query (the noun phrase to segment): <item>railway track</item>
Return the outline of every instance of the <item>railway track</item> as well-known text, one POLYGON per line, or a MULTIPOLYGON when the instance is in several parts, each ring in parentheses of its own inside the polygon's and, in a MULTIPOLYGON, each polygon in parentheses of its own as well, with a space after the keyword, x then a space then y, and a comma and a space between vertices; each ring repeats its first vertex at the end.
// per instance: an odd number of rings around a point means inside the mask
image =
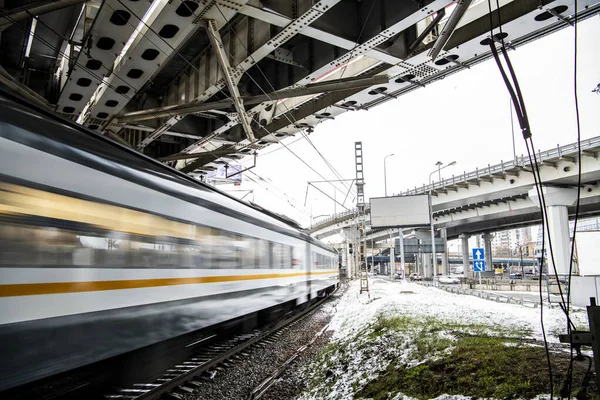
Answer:
MULTIPOLYGON (((238 335, 211 344, 201 350, 192 357, 166 370, 164 374, 150 382, 137 383, 125 388, 119 388, 103 393, 102 398, 109 400, 140 400, 163 399, 182 399, 191 394, 207 380, 214 379, 217 374, 232 364, 242 359, 248 354, 244 351, 254 346, 267 346, 275 340, 286 331, 291 328, 322 305, 330 296, 326 296, 307 308, 288 318, 270 327, 255 331, 251 333, 238 335)), ((195 345, 205 340, 212 339, 213 336, 199 339, 188 346, 195 345)))

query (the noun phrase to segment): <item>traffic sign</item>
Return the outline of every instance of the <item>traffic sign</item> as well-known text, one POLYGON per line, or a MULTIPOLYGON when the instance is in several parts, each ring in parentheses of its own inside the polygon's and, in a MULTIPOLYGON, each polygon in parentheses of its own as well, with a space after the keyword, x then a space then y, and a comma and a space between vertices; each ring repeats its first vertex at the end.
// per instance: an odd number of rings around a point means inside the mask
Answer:
POLYGON ((476 260, 485 260, 485 253, 484 248, 474 248, 472 250, 473 258, 474 262, 476 260))
POLYGON ((485 272, 485 261, 483 260, 481 261, 474 261, 473 268, 474 268, 474 272, 485 272))
POLYGON ((484 272, 485 270, 485 253, 484 248, 474 248, 472 249, 473 259, 473 268, 474 272, 484 272))

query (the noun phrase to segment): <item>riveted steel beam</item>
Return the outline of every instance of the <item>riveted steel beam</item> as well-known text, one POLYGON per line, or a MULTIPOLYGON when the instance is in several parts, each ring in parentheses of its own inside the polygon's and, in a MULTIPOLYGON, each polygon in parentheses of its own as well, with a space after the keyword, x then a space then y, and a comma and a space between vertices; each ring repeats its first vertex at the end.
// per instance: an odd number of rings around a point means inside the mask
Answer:
MULTIPOLYGON (((295 20, 290 20, 282 25, 274 24, 283 27, 281 31, 257 49, 254 51, 252 46, 248 43, 246 59, 244 59, 235 66, 235 72, 244 73, 296 35, 310 28, 310 25, 342 0, 321 0, 308 9, 307 11, 295 20)), ((171 117, 151 135, 145 139, 145 145, 156 139, 165 131, 180 121, 183 117, 179 115, 171 116, 171 117)), ((199 95, 194 98, 196 102, 201 103, 206 101, 223 86, 220 86, 221 80, 215 84, 213 84, 201 90, 199 95)), ((206 137, 202 140, 191 145, 185 150, 189 150, 218 136, 222 132, 216 131, 206 137)), ((248 8, 254 9, 246 4, 238 10, 238 13, 251 16, 245 12, 248 8)), ((234 37, 229 40, 241 41, 240 37, 234 37)), ((238 30, 237 35, 241 35, 238 30)), ((225 127, 222 129, 229 129, 225 127)))
POLYGON ((44 1, 38 2, 9 11, 2 17, 0 17, 0 31, 4 30, 14 23, 31 17, 32 15, 37 16, 86 2, 87 0, 55 0, 51 1, 44 1))
POLYGON ((231 68, 228 55, 225 52, 223 43, 216 21, 208 19, 206 28, 208 33, 209 39, 215 52, 217 59, 225 77, 226 82, 240 121, 244 131, 248 139, 253 144, 255 140, 254 134, 244 107, 243 101, 237 85, 241 76, 240 72, 231 68))
MULTIPOLYGON (((281 90, 262 95, 240 97, 244 105, 255 105, 266 101, 281 100, 290 98, 351 89, 358 88, 364 88, 388 82, 388 78, 385 74, 371 77, 348 78, 307 85, 306 87, 281 90)), ((195 102, 180 105, 144 110, 128 113, 118 118, 118 123, 127 123, 177 115, 182 115, 211 110, 229 108, 234 105, 233 99, 227 99, 222 101, 200 104, 195 102)))

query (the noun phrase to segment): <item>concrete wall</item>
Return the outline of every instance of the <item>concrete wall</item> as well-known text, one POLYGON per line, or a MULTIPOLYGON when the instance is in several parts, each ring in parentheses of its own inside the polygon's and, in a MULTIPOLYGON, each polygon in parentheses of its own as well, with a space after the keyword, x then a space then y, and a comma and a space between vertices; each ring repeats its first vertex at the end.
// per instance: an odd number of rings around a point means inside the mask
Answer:
POLYGON ((590 297, 594 297, 600 301, 600 276, 589 276, 585 277, 577 276, 573 276, 571 282, 571 304, 575 306, 584 307, 588 305, 590 297))

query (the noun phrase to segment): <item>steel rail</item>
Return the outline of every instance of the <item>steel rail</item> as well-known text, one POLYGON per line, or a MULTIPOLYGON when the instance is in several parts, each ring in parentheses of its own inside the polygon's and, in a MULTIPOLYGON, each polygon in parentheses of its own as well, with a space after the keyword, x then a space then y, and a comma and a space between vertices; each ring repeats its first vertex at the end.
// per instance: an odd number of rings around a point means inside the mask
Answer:
POLYGON ((180 387, 191 381, 196 377, 227 362, 247 349, 264 341, 303 318, 314 311, 328 300, 330 294, 297 314, 253 336, 250 334, 240 335, 210 346, 204 352, 200 352, 195 356, 170 368, 160 377, 151 382, 134 384, 131 388, 121 389, 112 394, 105 394, 103 398, 114 400, 146 400, 157 399, 166 394, 170 394, 180 387), (244 340, 242 338, 252 336, 244 340))

